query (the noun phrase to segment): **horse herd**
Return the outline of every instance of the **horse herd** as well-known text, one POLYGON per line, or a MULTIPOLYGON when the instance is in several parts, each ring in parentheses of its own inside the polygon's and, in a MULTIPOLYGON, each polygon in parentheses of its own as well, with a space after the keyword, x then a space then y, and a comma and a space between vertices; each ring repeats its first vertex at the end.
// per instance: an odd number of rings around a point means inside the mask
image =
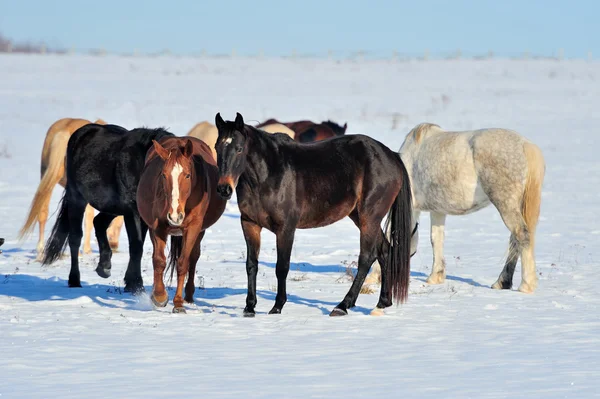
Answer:
POLYGON ((326 226, 348 216, 360 230, 360 249, 357 274, 346 296, 330 313, 331 317, 345 315, 355 304, 363 284, 381 283, 380 296, 373 314, 382 314, 384 308, 407 299, 410 273, 410 259, 417 249, 419 213, 430 212, 433 267, 427 282, 434 285, 444 282, 446 273, 443 252, 445 215, 464 215, 493 203, 510 232, 508 256, 504 267, 492 289, 511 289, 517 259, 522 259, 522 279, 519 291, 530 293, 537 287, 534 253, 535 230, 539 216, 545 165, 540 148, 513 131, 498 128, 450 133, 433 124, 419 124, 408 133, 398 153, 371 137, 359 134, 345 135, 347 127, 329 121, 318 124, 310 121, 281 123, 272 118, 254 127, 245 123, 239 112, 234 121, 226 121, 217 113, 214 126, 206 121, 195 126, 186 137, 178 137, 163 128, 130 130, 98 120, 61 119, 49 128, 42 153, 41 181, 19 237, 25 237, 39 222, 38 260, 47 265, 58 259, 69 244, 71 259, 68 287, 80 287, 79 250, 84 237, 84 252, 90 252, 90 232, 93 223, 100 253, 96 272, 105 279, 111 275, 111 259, 123 222, 129 239, 129 263, 124 277, 125 291, 136 294, 144 290, 141 272, 143 245, 147 232, 153 244, 154 283, 151 298, 155 306, 165 307, 169 299, 163 280, 167 271, 178 274, 173 313, 185 313, 184 302, 194 302, 194 276, 205 231, 218 221, 235 189, 247 251, 246 266, 248 286, 244 316, 255 316, 258 261, 263 227, 276 234, 276 261, 277 295, 270 314, 280 313, 287 300, 286 285, 295 230, 326 226), (58 183, 66 187, 49 241, 44 246, 44 231, 52 189, 58 183), (170 236, 169 261, 164 253, 170 236), (366 277, 375 262, 374 271, 366 277), (85 238, 82 227, 85 218, 85 238))

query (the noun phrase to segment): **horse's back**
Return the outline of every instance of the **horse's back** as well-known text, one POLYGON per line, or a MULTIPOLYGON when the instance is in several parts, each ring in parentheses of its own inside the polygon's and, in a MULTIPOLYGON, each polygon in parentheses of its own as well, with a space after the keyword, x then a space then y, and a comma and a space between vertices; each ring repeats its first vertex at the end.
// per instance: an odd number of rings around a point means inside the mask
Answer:
POLYGON ((503 129, 483 129, 471 131, 463 131, 445 132, 435 125, 425 126, 420 125, 409 134, 414 134, 413 141, 405 141, 400 153, 407 166, 412 182, 415 207, 421 210, 457 215, 474 212, 490 204, 490 194, 500 186, 504 190, 511 190, 516 186, 521 186, 526 178, 527 164, 523 146, 528 141, 514 131, 503 129))

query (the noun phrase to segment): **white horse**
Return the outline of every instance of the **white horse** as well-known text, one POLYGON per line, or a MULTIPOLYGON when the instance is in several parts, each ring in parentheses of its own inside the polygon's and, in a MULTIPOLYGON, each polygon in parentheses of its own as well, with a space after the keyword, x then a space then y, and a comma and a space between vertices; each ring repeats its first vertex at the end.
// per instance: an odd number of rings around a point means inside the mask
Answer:
MULTIPOLYGON (((522 281, 518 291, 532 293, 537 287, 537 276, 535 270, 534 245, 535 231, 539 216, 541 200, 541 189, 545 172, 545 163, 541 151, 537 146, 513 131, 502 129, 489 129, 459 132, 446 132, 435 124, 419 124, 409 132, 399 152, 410 176, 413 200, 413 235, 411 243, 411 254, 416 253, 418 238, 417 226, 421 211, 430 212, 431 226, 431 241, 433 249, 433 267, 426 283, 439 284, 445 281, 446 273, 443 253, 444 231, 446 215, 463 215, 477 211, 492 203, 497 209, 510 233, 508 256, 504 267, 492 289, 510 289, 517 261, 520 255, 522 266, 522 281)), ((365 284, 380 283, 380 268, 377 262, 365 284)))

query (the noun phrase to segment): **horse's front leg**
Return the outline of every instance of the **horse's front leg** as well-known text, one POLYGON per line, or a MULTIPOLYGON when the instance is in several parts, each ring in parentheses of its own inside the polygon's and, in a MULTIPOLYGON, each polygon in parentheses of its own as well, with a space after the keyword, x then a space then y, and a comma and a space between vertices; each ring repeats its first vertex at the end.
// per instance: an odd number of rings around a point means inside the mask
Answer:
POLYGON ((433 264, 431 273, 426 282, 430 284, 440 284, 444 282, 446 277, 445 262, 443 252, 445 223, 446 215, 438 213, 432 212, 430 213, 431 225, 431 242, 433 250, 433 264))
POLYGON ((153 246, 153 257, 154 281, 151 299, 154 304, 158 307, 165 307, 168 301, 168 294, 164 286, 163 276, 166 265, 165 247, 166 247, 167 234, 162 230, 154 230, 156 231, 150 230, 150 236, 153 246))
POLYGON ((199 235, 195 244, 191 252, 189 263, 188 279, 185 288, 185 296, 184 298, 185 302, 192 303, 194 302, 195 283, 194 283, 196 267, 201 254, 201 242, 205 234, 205 230, 199 234, 199 235))
POLYGON ((141 261, 143 253, 143 246, 148 227, 141 219, 137 211, 137 210, 124 216, 125 225, 129 242, 129 253, 130 257, 126 273, 124 279, 125 285, 124 292, 132 292, 134 295, 143 291, 144 291, 143 280, 141 274, 141 261))
POLYGON ((190 263, 192 252, 194 252, 195 248, 198 243, 198 239, 200 232, 200 227, 191 225, 186 229, 184 229, 182 240, 182 247, 180 256, 177 263, 177 283, 176 292, 173 301, 174 304, 173 313, 186 313, 182 303, 184 303, 183 294, 184 283, 190 269, 190 263))
MULTIPOLYGON (((100 277, 107 278, 111 276, 111 267, 112 269, 111 261, 112 253, 108 241, 106 231, 111 222, 115 217, 115 215, 101 212, 93 219, 93 223, 100 253, 99 262, 96 271, 100 277)), ((86 212, 91 208, 93 213, 93 208, 88 205, 86 212)))
POLYGON ((246 306, 243 313, 245 317, 255 317, 255 308, 257 303, 256 290, 256 280, 258 268, 258 258, 260 250, 261 240, 261 233, 262 227, 255 223, 242 218, 241 224, 247 247, 247 254, 246 267, 248 282, 248 286, 246 302, 246 306))
POLYGON ((277 252, 276 275, 278 283, 277 292, 275 303, 269 314, 280 314, 283 307, 287 301, 286 282, 290 266, 290 260, 293 243, 295 232, 295 227, 287 227, 278 232, 276 238, 277 252))

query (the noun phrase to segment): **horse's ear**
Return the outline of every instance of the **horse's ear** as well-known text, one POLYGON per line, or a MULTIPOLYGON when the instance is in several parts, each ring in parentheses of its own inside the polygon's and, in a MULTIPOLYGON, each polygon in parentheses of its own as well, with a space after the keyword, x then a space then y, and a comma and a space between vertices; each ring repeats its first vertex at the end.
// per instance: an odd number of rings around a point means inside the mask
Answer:
POLYGON ((186 139, 186 144, 183 150, 183 154, 186 158, 190 158, 192 156, 193 150, 193 145, 192 141, 188 139, 187 141, 186 139))
POLYGON ((220 131, 224 128, 225 124, 225 122, 222 118, 220 114, 221 113, 217 113, 215 117, 215 121, 217 129, 220 131))
POLYGON ((345 123, 343 127, 344 134, 346 131, 347 127, 347 123, 345 123))
POLYGON ((244 121, 242 116, 240 113, 236 113, 235 126, 237 131, 244 132, 244 121))
POLYGON ((160 157, 165 161, 169 159, 170 153, 159 143, 155 140, 152 140, 154 147, 155 150, 160 157))

